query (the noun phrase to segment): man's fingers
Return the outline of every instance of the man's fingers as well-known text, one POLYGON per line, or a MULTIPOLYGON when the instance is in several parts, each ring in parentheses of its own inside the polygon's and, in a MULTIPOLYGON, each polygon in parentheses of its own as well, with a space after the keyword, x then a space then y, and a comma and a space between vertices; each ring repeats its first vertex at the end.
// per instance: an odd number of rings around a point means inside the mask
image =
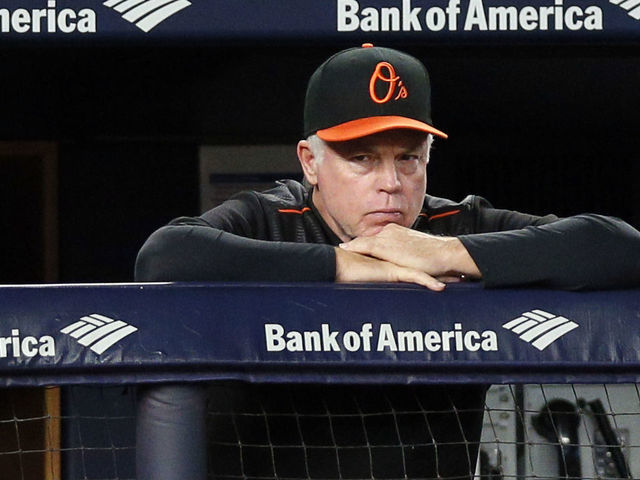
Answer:
POLYGON ((460 276, 464 275, 470 279, 478 279, 482 276, 475 262, 461 241, 454 237, 439 237, 419 232, 394 224, 388 224, 380 231, 374 235, 367 237, 359 237, 340 245, 340 250, 366 255, 404 267, 424 272, 448 283, 460 281, 460 276))
POLYGON ((422 258, 426 246, 432 250, 441 243, 441 239, 426 235, 395 224, 387 224, 377 233, 370 236, 361 236, 339 245, 340 247, 349 251, 370 256, 404 266, 426 271, 432 273, 427 269, 422 268, 422 258))
POLYGON ((376 256, 373 251, 375 249, 376 241, 376 237, 358 237, 348 242, 340 244, 339 247, 345 250, 353 252, 367 255, 376 256))
POLYGON ((358 237, 346 243, 340 244, 339 247, 343 249, 351 252, 360 254, 399 264, 402 264, 396 260, 394 254, 398 250, 402 248, 402 245, 398 245, 384 237, 378 236, 372 236, 368 237, 358 237))
POLYGON ((409 268, 396 266, 396 281, 421 285, 433 291, 441 291, 445 289, 446 285, 437 279, 423 272, 409 268))
POLYGON ((409 267, 405 267, 371 257, 352 252, 346 251, 346 249, 336 249, 336 281, 341 282, 398 282, 413 283, 421 285, 434 291, 441 291, 445 288, 445 284, 424 272, 409 267))
POLYGON ((459 283, 465 281, 465 278, 462 277, 458 275, 454 276, 455 275, 452 275, 448 276, 438 276, 437 279, 442 282, 447 283, 459 283))

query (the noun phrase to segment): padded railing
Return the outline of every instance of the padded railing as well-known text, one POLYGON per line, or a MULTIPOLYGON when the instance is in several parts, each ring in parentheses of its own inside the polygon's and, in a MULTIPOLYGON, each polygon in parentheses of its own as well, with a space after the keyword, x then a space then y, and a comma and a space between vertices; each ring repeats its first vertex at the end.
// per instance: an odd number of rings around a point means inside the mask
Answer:
POLYGON ((201 381, 310 384, 428 384, 483 383, 488 384, 537 383, 637 383, 640 378, 640 290, 581 292, 561 292, 537 289, 485 290, 474 284, 451 285, 441 294, 411 285, 261 284, 133 284, 12 286, 0 287, 0 381, 6 386, 146 384, 138 391, 137 458, 139 479, 206 478, 205 397, 201 381))

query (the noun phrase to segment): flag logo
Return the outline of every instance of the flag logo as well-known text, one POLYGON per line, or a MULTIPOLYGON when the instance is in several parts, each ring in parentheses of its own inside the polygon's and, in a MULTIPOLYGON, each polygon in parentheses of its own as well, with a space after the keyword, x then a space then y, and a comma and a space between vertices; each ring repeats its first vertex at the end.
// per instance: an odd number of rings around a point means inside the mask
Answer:
POLYGON ((502 327, 519 335, 520 339, 530 344, 541 351, 561 337, 579 326, 578 324, 564 317, 536 309, 522 314, 521 316, 506 323, 502 327))
POLYGON ((636 0, 610 0, 610 3, 617 5, 624 9, 628 12, 628 15, 637 20, 640 20, 640 1, 636 0))
POLYGON ((84 317, 59 331, 68 335, 77 340, 81 345, 88 347, 97 354, 101 354, 123 338, 138 330, 137 328, 123 321, 110 318, 106 316, 95 313, 84 317))
POLYGON ((132 23, 145 32, 149 32, 159 24, 178 12, 190 6, 191 2, 187 0, 106 0, 103 5, 113 9, 117 12, 122 14, 122 18, 132 23))

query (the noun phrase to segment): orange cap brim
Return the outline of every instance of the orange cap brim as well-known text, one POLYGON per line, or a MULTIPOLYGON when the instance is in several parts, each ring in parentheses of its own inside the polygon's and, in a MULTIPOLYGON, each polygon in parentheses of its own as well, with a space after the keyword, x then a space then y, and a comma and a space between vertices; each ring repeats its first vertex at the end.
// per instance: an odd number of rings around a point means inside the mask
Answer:
POLYGON ((448 135, 423 122, 416 120, 400 116, 379 116, 358 119, 337 125, 330 128, 319 130, 315 133, 323 140, 329 142, 346 141, 381 132, 394 129, 411 129, 433 134, 446 139, 448 135))

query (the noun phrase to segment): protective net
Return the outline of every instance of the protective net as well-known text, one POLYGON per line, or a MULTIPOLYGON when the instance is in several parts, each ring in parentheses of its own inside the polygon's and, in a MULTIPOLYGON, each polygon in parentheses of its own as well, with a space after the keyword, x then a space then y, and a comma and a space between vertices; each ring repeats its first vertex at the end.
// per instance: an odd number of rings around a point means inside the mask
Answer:
POLYGON ((218 479, 276 479, 329 478, 341 479, 502 478, 568 478, 583 479, 634 478, 640 471, 640 396, 636 385, 511 385, 491 387, 484 402, 483 388, 473 386, 404 388, 372 387, 329 388, 313 387, 293 390, 266 388, 217 388, 211 397, 209 463, 210 477, 218 479))
MULTIPOLYGON (((371 386, 211 385, 208 394, 208 478, 220 480, 307 479, 606 479, 637 478, 640 473, 640 391, 637 384, 605 385, 495 385, 485 394, 485 387, 472 385, 407 387, 371 386)), ((43 399, 35 416, 29 397, 38 396, 36 389, 5 389, 2 402, 0 466, 3 479, 135 479, 135 387, 70 387, 62 389, 60 412, 47 412, 47 402, 43 399)))
POLYGON ((135 387, 66 387, 61 389, 21 388, 6 388, 0 397, 0 478, 10 480, 111 479, 135 479, 135 387))

